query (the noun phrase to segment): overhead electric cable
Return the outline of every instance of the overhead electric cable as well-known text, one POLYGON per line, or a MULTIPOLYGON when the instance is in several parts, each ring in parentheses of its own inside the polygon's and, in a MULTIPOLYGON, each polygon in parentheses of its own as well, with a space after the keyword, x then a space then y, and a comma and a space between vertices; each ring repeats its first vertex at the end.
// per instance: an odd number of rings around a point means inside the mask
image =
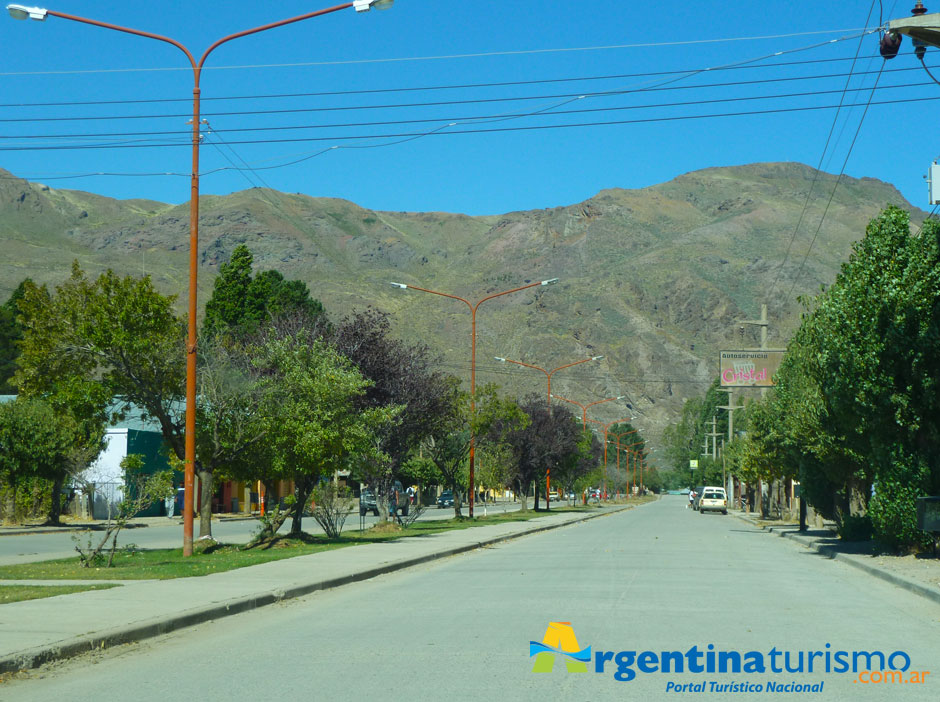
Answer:
MULTIPOLYGON (((443 131, 451 125, 443 125, 439 129, 422 132, 410 132, 379 134, 372 134, 274 139, 248 139, 229 142, 236 145, 250 144, 299 143, 313 143, 331 140, 403 139, 435 135, 454 135, 533 131, 610 126, 691 120, 815 111, 837 109, 840 105, 815 105, 809 106, 705 114, 590 122, 477 129, 451 129, 443 131)), ((158 148, 179 147, 183 144, 107 146, 82 145, 39 147, 0 147, 0 151, 35 151, 158 148)), ((849 108, 922 102, 938 100, 940 97, 922 97, 848 104, 842 106, 849 108)))
MULTIPOLYGON (((300 124, 262 127, 239 127, 212 130, 216 133, 268 132, 300 130, 402 125, 444 121, 471 122, 537 116, 540 112, 531 112, 491 115, 435 117, 431 118, 315 124, 311 125, 300 124)), ((558 111, 551 113, 556 115, 681 107, 819 96, 839 93, 843 97, 850 92, 867 92, 869 87, 854 88, 743 96, 687 101, 645 104, 558 111)), ((190 134, 189 130, 168 131, 79 133, 42 134, 36 135, 0 135, 0 140, 87 138, 109 138, 139 136, 155 136, 178 135, 184 140, 190 134)), ((929 81, 885 86, 879 90, 904 89, 929 85, 929 81)))
MULTIPOLYGON (((776 39, 850 32, 863 32, 870 33, 879 29, 864 28, 817 30, 804 32, 716 39, 705 39, 596 46, 547 49, 515 50, 484 52, 461 54, 333 61, 305 62, 274 64, 253 64, 222 66, 203 66, 202 71, 236 70, 274 68, 354 65, 419 61, 430 61, 527 55, 613 50, 636 48, 648 48, 776 39)), ((190 67, 125 68, 76 70, 0 72, 0 76, 75 75, 139 72, 164 72, 191 71, 190 67)), ((826 43, 835 42, 842 39, 834 39, 826 43)))
MULTIPOLYGON (((857 140, 872 100, 869 100, 860 118, 855 134, 847 152, 838 176, 831 192, 825 208, 821 217, 815 233, 795 277, 792 285, 787 295, 787 299, 791 298, 794 290, 810 254, 821 230, 822 226, 846 167, 857 140)), ((873 96, 877 87, 878 80, 876 76, 875 83, 871 90, 871 96, 873 96)))
MULTIPOLYGON (((799 216, 798 221, 788 244, 785 254, 778 267, 774 278, 766 296, 767 300, 771 298, 787 261, 803 221, 824 160, 841 113, 845 98, 848 92, 852 74, 862 47, 864 38, 860 38, 842 93, 839 106, 834 116, 821 154, 799 216)), ((866 23, 870 20, 874 7, 874 0, 873 0, 866 23)), ((884 69, 884 60, 880 68, 884 69)))
MULTIPOLYGON (((255 100, 284 99, 304 97, 328 97, 408 92, 434 91, 518 86, 652 77, 691 73, 765 69, 804 65, 852 61, 849 56, 765 64, 740 65, 634 73, 496 82, 403 87, 334 91, 218 96, 201 96, 201 102, 236 100, 255 100)), ((153 98, 149 99, 81 101, 0 103, 0 107, 7 108, 72 106, 89 106, 176 103, 191 103, 191 97, 179 98, 153 98)), ((899 72, 919 69, 907 67, 892 69, 888 72, 899 72)), ((845 74, 832 74, 837 77, 845 74)))

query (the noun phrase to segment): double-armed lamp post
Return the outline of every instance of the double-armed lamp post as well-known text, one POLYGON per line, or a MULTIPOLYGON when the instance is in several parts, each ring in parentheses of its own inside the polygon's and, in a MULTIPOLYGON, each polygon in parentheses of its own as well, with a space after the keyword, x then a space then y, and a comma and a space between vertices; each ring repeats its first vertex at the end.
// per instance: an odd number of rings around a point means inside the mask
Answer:
POLYGON ((587 420, 587 410, 593 406, 609 402, 624 399, 625 396, 618 396, 596 401, 585 405, 579 402, 557 395, 551 395, 552 398, 560 400, 576 405, 582 409, 582 418, 583 428, 586 429, 587 420))
MULTIPOLYGON (((589 358, 566 364, 549 371, 541 367, 523 362, 501 357, 495 357, 496 360, 502 363, 510 363, 540 371, 546 375, 547 381, 547 400, 549 411, 551 411, 551 379, 553 374, 560 370, 586 363, 600 360, 605 357, 601 355, 597 355, 589 358)), ((546 506, 546 510, 550 510, 550 468, 546 469, 546 489, 545 494, 546 506)))
POLYGON ((635 417, 628 417, 626 418, 622 418, 609 423, 605 424, 597 420, 588 419, 587 421, 600 425, 603 429, 604 459, 605 476, 604 481, 604 494, 606 500, 607 492, 607 455, 608 433, 609 428, 614 425, 623 422, 630 422, 636 419, 635 417))
POLYGON ((186 557, 193 554, 193 524, 195 445, 197 330, 198 219, 199 211, 199 150, 201 139, 200 126, 200 78, 206 59, 218 47, 233 40, 338 11, 352 8, 357 12, 389 8, 395 0, 354 0, 342 4, 255 27, 223 37, 211 44, 197 61, 189 50, 176 40, 157 34, 43 8, 12 4, 7 6, 8 13, 15 19, 44 21, 48 17, 55 17, 168 43, 181 51, 189 61, 193 74, 192 161, 190 205, 190 235, 188 329, 186 352, 187 367, 184 463, 183 552, 186 557))
POLYGON ((390 282, 392 286, 402 290, 414 290, 460 301, 467 305, 471 314, 471 366, 470 375, 471 419, 471 432, 469 454, 469 515, 472 519, 474 515, 475 461, 475 439, 473 425, 473 418, 475 414, 475 366, 476 344, 476 316, 478 308, 486 301, 520 291, 535 287, 552 285, 558 282, 558 278, 551 278, 486 296, 475 303, 456 295, 436 291, 404 283, 390 282))

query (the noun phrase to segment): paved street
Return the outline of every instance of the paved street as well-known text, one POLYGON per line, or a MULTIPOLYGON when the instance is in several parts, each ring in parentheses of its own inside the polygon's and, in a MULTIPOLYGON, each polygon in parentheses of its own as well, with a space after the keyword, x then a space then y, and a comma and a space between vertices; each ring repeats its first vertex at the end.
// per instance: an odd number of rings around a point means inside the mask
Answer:
MULTIPOLYGON (((75 556, 73 536, 80 536, 79 532, 67 530, 57 533, 42 532, 30 534, 3 535, 0 529, 0 565, 5 565, 75 556)), ((147 526, 122 530, 118 538, 119 548, 131 544, 150 549, 180 547, 182 543, 182 526, 178 519, 153 518, 146 521, 147 526)), ((225 543, 240 544, 248 542, 258 527, 257 519, 227 521, 214 519, 212 527, 214 538, 225 543)), ((440 509, 431 506, 421 515, 420 520, 448 519, 454 516, 453 508, 440 509)), ((487 510, 499 512, 519 510, 518 502, 501 502, 494 505, 488 505, 487 510)), ((305 517, 302 525, 306 532, 313 534, 323 533, 313 517, 305 517)), ((348 530, 358 529, 360 525, 358 511, 348 515, 346 526, 348 530)), ((369 513, 363 520, 364 528, 372 527, 377 519, 369 513)), ((284 534, 290 529, 291 519, 280 529, 284 534)), ((101 538, 102 532, 94 531, 91 539, 101 538)), ((194 533, 198 536, 198 517, 194 526, 194 533)), ((479 505, 475 508, 482 516, 484 507, 479 505)), ((465 507, 463 513, 468 514, 465 507)))
MULTIPOLYGON (((669 497, 643 507, 323 592, 45 669, 0 686, 0 697, 26 701, 65 698, 124 701, 133 688, 135 700, 162 700, 178 689, 198 690, 204 698, 243 700, 285 695, 313 699, 432 699, 585 700, 634 698, 669 699, 668 683, 824 684, 822 692, 810 697, 829 700, 937 699, 940 688, 940 606, 760 531, 731 516, 703 515, 687 510, 682 497, 669 497), (717 651, 763 652, 769 667, 771 650, 797 652, 874 650, 907 652, 913 670, 932 670, 925 684, 863 684, 852 673, 639 673, 630 683, 614 680, 615 662, 604 673, 570 674, 559 657, 553 673, 533 674, 528 642, 541 640, 549 621, 571 622, 579 647, 600 651, 706 651, 711 643, 717 651)), ((714 693, 710 699, 753 699, 758 694, 714 693)))

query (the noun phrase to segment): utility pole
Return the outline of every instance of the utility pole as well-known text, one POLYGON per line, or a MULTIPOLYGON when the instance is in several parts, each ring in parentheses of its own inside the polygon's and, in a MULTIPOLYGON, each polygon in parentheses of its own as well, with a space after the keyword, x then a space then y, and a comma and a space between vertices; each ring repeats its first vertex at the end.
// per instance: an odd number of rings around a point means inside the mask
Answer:
MULTIPOLYGON (((755 325, 760 327, 760 349, 765 350, 767 347, 767 333, 769 323, 767 317, 767 305, 765 303, 761 305, 761 318, 758 320, 739 320, 739 324, 755 325)), ((758 479, 758 486, 760 493, 762 503, 763 487, 763 481, 758 479)), ((766 397, 767 388, 763 386, 760 390, 762 399, 766 397)))
MULTIPOLYGON (((734 438, 733 412, 737 409, 743 409, 743 406, 736 406, 733 388, 719 388, 720 391, 728 393, 729 400, 728 405, 718 407, 728 411, 728 444, 730 445, 734 438)), ((726 471, 726 459, 722 461, 723 471, 723 485, 728 495, 732 494, 733 490, 729 490, 726 471)))
POLYGON ((717 438, 719 434, 716 429, 717 419, 714 415, 711 422, 712 426, 712 432, 707 434, 706 433, 706 437, 713 437, 712 446, 712 451, 711 456, 713 460, 717 460, 717 438))

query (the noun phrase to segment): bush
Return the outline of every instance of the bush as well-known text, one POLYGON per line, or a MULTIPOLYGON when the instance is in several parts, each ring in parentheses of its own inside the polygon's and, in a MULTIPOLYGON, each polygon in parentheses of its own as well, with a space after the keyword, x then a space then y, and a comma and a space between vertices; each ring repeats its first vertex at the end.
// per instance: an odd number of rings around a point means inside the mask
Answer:
POLYGON ((346 518, 355 505, 350 489, 344 485, 338 486, 331 483, 324 483, 313 489, 313 497, 314 503, 312 515, 329 538, 338 538, 342 531, 346 518))
POLYGON ((51 506, 52 482, 41 478, 30 478, 17 485, 15 499, 12 494, 13 490, 9 485, 0 485, 0 521, 11 523, 18 523, 41 518, 48 514, 51 506), (10 506, 15 504, 15 514, 10 513, 10 506))
POLYGON ((867 541, 871 540, 873 532, 872 522, 870 516, 866 515, 846 515, 843 519, 838 531, 840 538, 845 541, 867 541))
POLYGON ((919 489, 894 481, 878 482, 875 494, 868 507, 874 534, 878 540, 893 548, 927 547, 931 542, 929 535, 916 527, 916 498, 922 495, 919 489))

